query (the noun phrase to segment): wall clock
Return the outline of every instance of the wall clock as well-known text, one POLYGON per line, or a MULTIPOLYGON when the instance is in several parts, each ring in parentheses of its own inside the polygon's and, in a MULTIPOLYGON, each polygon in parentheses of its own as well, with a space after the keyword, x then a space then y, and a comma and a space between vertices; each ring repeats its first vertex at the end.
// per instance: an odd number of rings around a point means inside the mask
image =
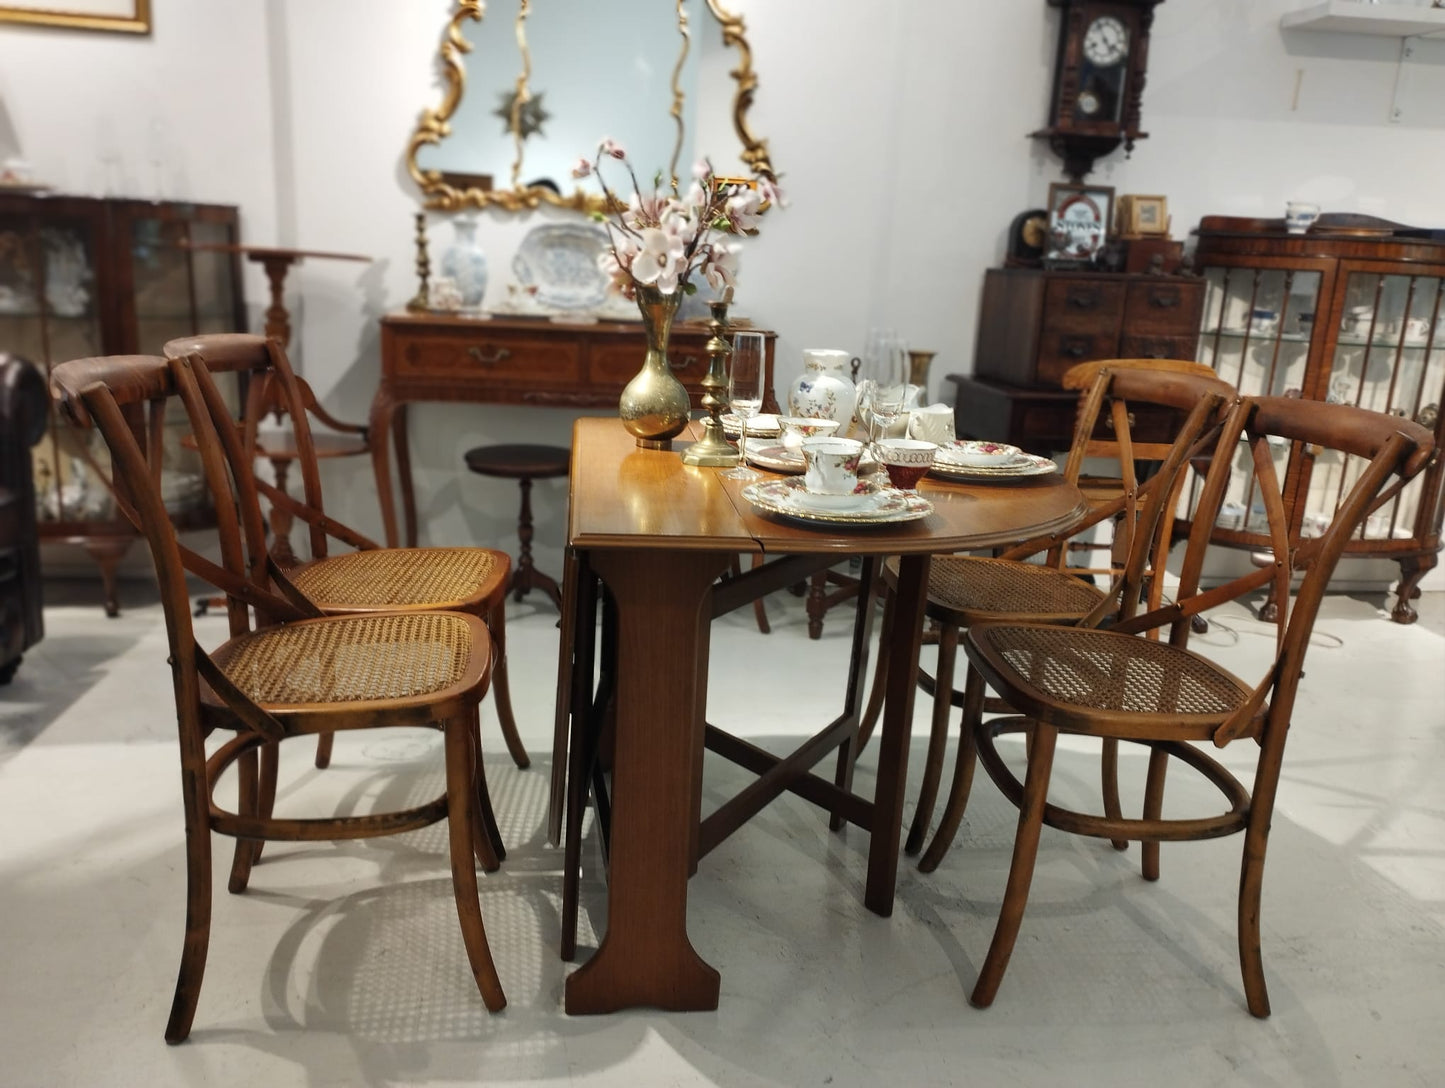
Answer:
POLYGON ((1131 152, 1135 141, 1148 135, 1139 129, 1142 92, 1144 88, 1148 43, 1155 7, 1164 0, 1046 0, 1050 6, 1062 9, 1059 45, 1056 57, 1049 126, 1031 135, 1048 140, 1052 149, 1063 159, 1066 173, 1077 182, 1092 170, 1094 161, 1122 144, 1131 152))

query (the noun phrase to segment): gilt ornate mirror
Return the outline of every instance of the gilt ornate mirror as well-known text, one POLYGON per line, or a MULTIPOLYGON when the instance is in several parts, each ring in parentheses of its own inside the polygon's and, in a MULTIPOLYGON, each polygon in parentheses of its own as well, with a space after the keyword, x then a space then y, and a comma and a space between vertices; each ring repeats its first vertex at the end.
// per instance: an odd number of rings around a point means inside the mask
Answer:
POLYGON ((686 175, 699 154, 709 154, 718 173, 774 177, 766 141, 753 136, 746 119, 757 83, 742 18, 727 11, 719 0, 617 0, 568 3, 558 0, 458 0, 442 35, 439 57, 442 91, 440 104, 424 111, 407 147, 407 165, 427 208, 439 210, 496 207, 515 212, 546 204, 583 210, 600 207, 599 194, 578 188, 570 172, 579 156, 594 152, 600 137, 611 136, 623 144, 640 171, 656 170, 664 177, 686 175))

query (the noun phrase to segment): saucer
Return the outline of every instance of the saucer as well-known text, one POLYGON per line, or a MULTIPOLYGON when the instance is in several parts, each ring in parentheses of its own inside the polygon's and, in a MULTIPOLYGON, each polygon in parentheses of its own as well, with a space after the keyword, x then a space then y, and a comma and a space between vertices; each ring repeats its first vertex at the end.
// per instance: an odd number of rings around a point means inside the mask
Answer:
POLYGON ((998 481, 1047 475, 1058 472, 1058 466, 1052 459, 1021 452, 1009 460, 997 465, 980 467, 952 464, 936 458, 930 470, 931 474, 949 479, 973 481, 998 481))
POLYGON ((772 471, 787 474, 799 474, 805 471, 805 464, 801 452, 778 444, 758 446, 750 442, 747 448, 747 458, 750 464, 772 471))

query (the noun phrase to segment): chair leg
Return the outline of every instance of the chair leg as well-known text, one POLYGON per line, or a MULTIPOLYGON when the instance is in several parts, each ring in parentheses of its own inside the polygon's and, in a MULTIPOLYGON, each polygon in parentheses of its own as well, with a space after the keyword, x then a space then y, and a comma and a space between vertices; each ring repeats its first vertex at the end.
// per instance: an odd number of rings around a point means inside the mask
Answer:
POLYGON ((184 1041, 190 1033, 203 979, 207 956, 212 904, 212 861, 211 838, 208 816, 209 803, 203 770, 198 769, 194 774, 183 776, 186 786, 185 808, 186 820, 187 906, 183 949, 174 996, 165 1032, 166 1042, 173 1045, 184 1041))
MULTIPOLYGON (((1143 807, 1143 819, 1148 820, 1157 820, 1161 817, 1166 775, 1169 761, 1168 752, 1161 748, 1151 748, 1143 807)), ((1160 843, 1156 841, 1143 841, 1141 845, 1143 878, 1154 882, 1159 878, 1160 852, 1160 843)))
POLYGON ((986 686, 983 677, 970 663, 966 674, 964 704, 961 715, 959 745, 952 783, 940 825, 919 864, 920 871, 927 873, 934 871, 952 845, 965 813, 976 768, 976 730, 980 727, 986 686))
MULTIPOLYGON (((258 754, 254 747, 242 752, 236 762, 238 774, 238 796, 237 811, 239 815, 254 816, 258 814, 259 804, 258 754)), ((228 886, 230 893, 237 894, 245 891, 254 857, 253 840, 236 837, 228 886)))
MULTIPOLYGON (((1105 815, 1111 819, 1122 819, 1122 814, 1118 778, 1118 738, 1104 738, 1102 742, 1101 769, 1102 798, 1105 815)), ((1111 844, 1116 851, 1127 850, 1128 840, 1112 839, 1111 844)))
POLYGON ((482 752, 479 714, 474 714, 470 724, 474 802, 471 809, 477 859, 482 865, 484 872, 496 872, 507 855, 491 804, 482 752))
POLYGON ((1268 837, 1279 770, 1280 751, 1267 748, 1257 769, 1248 825, 1245 829, 1238 910, 1238 941, 1242 975, 1249 1012, 1259 1018, 1267 1018, 1271 1011, 1262 961, 1260 923, 1263 871, 1268 837))
POLYGON ((446 722, 445 728, 446 767, 450 856, 454 893, 462 935, 473 975, 487 1008, 495 1013, 505 1007, 506 1001, 491 955, 484 928, 480 905, 474 858, 473 806, 476 801, 471 754, 471 724, 463 717, 446 722))
POLYGON ((924 770, 913 820, 905 842, 904 853, 910 856, 916 855, 922 847, 935 806, 947 739, 959 630, 955 624, 946 623, 941 626, 936 671, 936 682, 929 742, 924 770))
MULTIPOLYGON (((279 743, 272 742, 261 745, 260 752, 258 806, 258 814, 264 818, 269 818, 273 815, 279 765, 279 743)), ((257 839, 252 842, 252 865, 259 863, 266 840, 257 839)))
POLYGON ((1020 927, 1034 871, 1057 736, 1057 728, 1041 722, 1035 722, 1031 731, 1034 743, 1029 760, 1009 876, 999 918, 991 944, 970 1000, 975 1007, 984 1008, 993 1002, 1010 958, 1020 927))
POLYGON ((505 621, 505 591, 495 600, 486 619, 493 644, 493 667, 491 681, 491 688, 504 740, 514 762, 519 769, 527 769, 530 764, 530 759, 520 738, 512 707, 507 663, 505 621))
POLYGON ((315 756, 315 766, 319 769, 327 768, 331 759, 334 737, 332 732, 318 734, 315 756))

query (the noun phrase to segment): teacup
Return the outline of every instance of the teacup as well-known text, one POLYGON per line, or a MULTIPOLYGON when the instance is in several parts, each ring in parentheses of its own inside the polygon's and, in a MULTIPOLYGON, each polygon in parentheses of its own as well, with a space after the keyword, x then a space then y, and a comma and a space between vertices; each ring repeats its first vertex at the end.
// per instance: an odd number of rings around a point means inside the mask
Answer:
POLYGON ((1306 233, 1319 217, 1321 209, 1319 205, 1307 202, 1291 201, 1286 204, 1285 226, 1288 233, 1297 234, 1306 233))
POLYGON ((792 416, 781 416, 776 418, 781 430, 781 444, 789 450, 798 450, 805 439, 830 437, 840 426, 839 421, 829 419, 792 416))
POLYGON ((884 438, 877 443, 879 456, 893 486, 898 490, 907 491, 916 490, 918 482, 929 470, 933 463, 938 447, 931 442, 912 439, 884 438))
POLYGON ((832 437, 805 439, 800 446, 805 463, 804 486, 810 492, 828 495, 842 495, 855 493, 859 486, 858 472, 864 444, 856 440, 832 437))
POLYGON ((907 429, 907 437, 941 446, 953 440, 955 433, 954 411, 949 405, 935 404, 916 408, 910 413, 907 429))
POLYGON ((1413 317, 1407 320, 1405 327, 1406 339, 1413 342, 1422 342, 1429 339, 1432 325, 1430 319, 1423 317, 1413 317))

